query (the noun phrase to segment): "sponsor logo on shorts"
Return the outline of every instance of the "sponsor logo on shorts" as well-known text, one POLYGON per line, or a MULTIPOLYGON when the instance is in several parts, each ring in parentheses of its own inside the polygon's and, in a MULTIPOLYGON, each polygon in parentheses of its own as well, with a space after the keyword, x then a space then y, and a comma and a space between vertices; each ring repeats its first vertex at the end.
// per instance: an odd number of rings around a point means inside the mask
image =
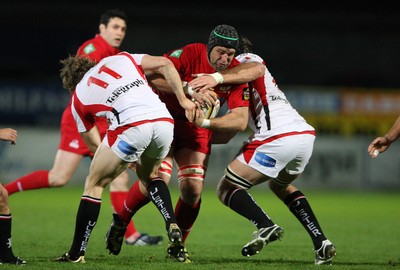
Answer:
POLYGON ((123 153, 127 155, 131 155, 137 151, 137 149, 133 147, 126 142, 121 140, 118 144, 117 146, 119 150, 123 153))
POLYGON ((263 153, 256 153, 255 157, 255 161, 261 165, 267 167, 275 167, 276 163, 276 160, 267 155, 263 153))
POLYGON ((70 147, 74 149, 79 149, 80 145, 79 147, 79 141, 76 139, 72 140, 69 144, 69 148, 70 147))

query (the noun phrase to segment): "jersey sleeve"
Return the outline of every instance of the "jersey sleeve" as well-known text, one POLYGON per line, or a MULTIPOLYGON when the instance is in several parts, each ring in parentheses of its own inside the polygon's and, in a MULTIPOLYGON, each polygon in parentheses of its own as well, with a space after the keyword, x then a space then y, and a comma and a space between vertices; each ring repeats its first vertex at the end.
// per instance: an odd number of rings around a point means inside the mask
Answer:
POLYGON ((227 104, 230 110, 240 107, 249 107, 249 103, 250 95, 249 88, 247 84, 242 84, 234 87, 229 95, 227 100, 227 104))
POLYGON ((135 62, 139 65, 141 65, 143 57, 147 54, 131 54, 131 55, 135 62))
POLYGON ((255 54, 251 53, 243 53, 237 56, 236 55, 236 59, 241 63, 244 63, 257 62, 265 65, 265 63, 263 59, 259 56, 255 54))
POLYGON ((77 126, 78 132, 84 132, 92 129, 95 123, 95 118, 90 114, 85 114, 84 111, 84 107, 83 105, 76 96, 75 94, 72 99, 71 106, 71 110, 72 114, 77 126))
POLYGON ((165 55, 172 61, 180 76, 183 81, 190 81, 194 79, 193 74, 200 73, 208 73, 209 69, 213 70, 209 64, 206 58, 206 50, 204 44, 196 43, 192 43, 194 44, 189 44, 183 47, 170 52, 165 55))

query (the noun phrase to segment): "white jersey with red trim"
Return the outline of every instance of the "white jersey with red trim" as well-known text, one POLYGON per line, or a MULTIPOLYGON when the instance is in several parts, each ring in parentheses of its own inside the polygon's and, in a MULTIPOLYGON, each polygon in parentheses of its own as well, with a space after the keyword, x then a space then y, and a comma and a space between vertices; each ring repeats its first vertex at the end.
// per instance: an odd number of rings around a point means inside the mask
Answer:
MULTIPOLYGON (((303 129, 305 125, 297 125, 300 123, 306 123, 305 119, 293 108, 283 92, 279 88, 269 70, 265 66, 265 75, 250 83, 251 95, 250 102, 249 125, 255 133, 255 135, 260 134, 271 136, 287 132, 288 131, 294 131, 298 129, 303 129)), ((241 63, 258 62, 266 65, 262 58, 257 55, 250 53, 243 53, 236 57, 241 63)))
POLYGON ((91 129, 94 124, 94 116, 106 117, 110 124, 109 129, 113 130, 120 126, 141 121, 167 117, 172 118, 165 105, 153 91, 148 82, 140 65, 144 54, 129 54, 123 51, 122 53, 102 59, 99 63, 86 73, 82 80, 77 86, 73 96, 73 101, 71 105, 72 110, 79 132, 83 132, 91 129))
MULTIPOLYGON (((284 94, 279 88, 267 68, 265 68, 265 75, 249 83, 251 90, 249 113, 249 126, 253 129, 254 133, 248 139, 236 157, 237 160, 257 170, 268 177, 276 178, 281 170, 285 169, 290 174, 296 175, 302 173, 312 154, 315 137, 315 131, 295 109, 291 105, 284 94)), ((236 57, 241 63, 250 62, 259 62, 265 64, 263 60, 257 55, 249 53, 245 53, 236 57)))

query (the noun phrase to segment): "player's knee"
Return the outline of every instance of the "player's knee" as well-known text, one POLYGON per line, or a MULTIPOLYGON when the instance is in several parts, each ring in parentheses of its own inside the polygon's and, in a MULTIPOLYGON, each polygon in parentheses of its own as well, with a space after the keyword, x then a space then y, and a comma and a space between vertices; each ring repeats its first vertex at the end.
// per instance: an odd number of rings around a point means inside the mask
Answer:
POLYGON ((181 166, 178 171, 178 180, 179 182, 187 180, 190 180, 203 182, 204 180, 207 169, 207 167, 200 164, 188 164, 190 165, 181 166))
POLYGON ((246 190, 251 188, 254 186, 253 183, 252 183, 245 178, 239 175, 240 174, 236 172, 231 169, 229 165, 225 170, 224 172, 224 176, 225 180, 231 183, 232 185, 237 186, 246 190))
POLYGON ((286 189, 286 187, 292 183, 298 176, 296 173, 296 175, 292 175, 287 172, 286 169, 286 167, 279 172, 278 176, 270 181, 269 180, 269 185, 271 189, 275 190, 279 190, 286 189))
POLYGON ((8 191, 4 187, 0 185, 0 209, 1 213, 4 213, 8 208, 8 203, 7 205, 8 197, 8 191))
POLYGON ((182 181, 179 184, 181 195, 185 200, 186 201, 190 201, 194 202, 200 199, 202 194, 203 182, 201 182, 197 180, 186 179, 182 181))
POLYGON ((70 177, 62 174, 59 174, 55 172, 50 171, 49 174, 48 179, 50 188, 51 187, 62 187, 66 185, 70 180, 70 177))
POLYGON ((230 201, 230 199, 234 193, 238 190, 242 189, 246 190, 250 189, 253 185, 252 183, 247 180, 236 173, 228 166, 225 170, 225 174, 224 175, 221 179, 217 187, 217 195, 220 201, 224 204, 229 207, 230 201))

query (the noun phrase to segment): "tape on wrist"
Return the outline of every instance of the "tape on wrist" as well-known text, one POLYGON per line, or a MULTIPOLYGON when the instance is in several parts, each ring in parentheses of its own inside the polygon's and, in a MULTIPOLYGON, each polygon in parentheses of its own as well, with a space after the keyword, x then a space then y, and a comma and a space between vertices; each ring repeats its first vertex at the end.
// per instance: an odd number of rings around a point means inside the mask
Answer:
POLYGON ((211 123, 211 120, 207 119, 204 119, 201 125, 202 128, 209 128, 211 123))
POLYGON ((217 72, 213 73, 209 75, 211 76, 216 80, 217 84, 222 84, 224 80, 223 75, 221 73, 217 72))

